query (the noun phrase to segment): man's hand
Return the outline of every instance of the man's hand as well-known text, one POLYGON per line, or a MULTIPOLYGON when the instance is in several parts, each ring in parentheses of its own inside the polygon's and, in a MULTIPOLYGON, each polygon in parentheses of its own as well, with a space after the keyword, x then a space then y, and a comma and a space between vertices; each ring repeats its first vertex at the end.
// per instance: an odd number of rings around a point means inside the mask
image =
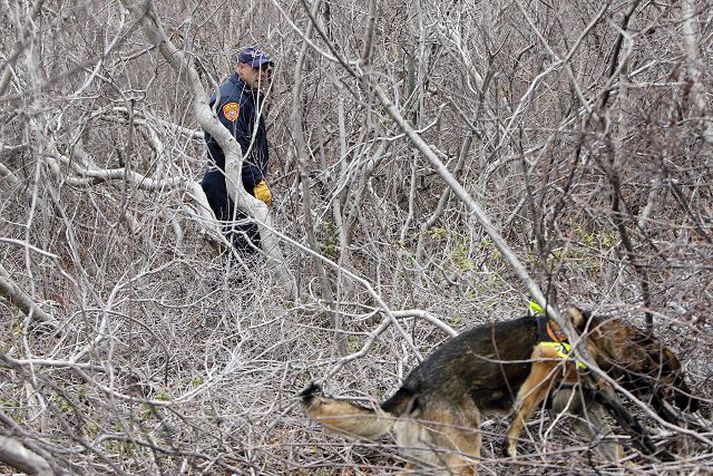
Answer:
POLYGON ((253 191, 256 198, 261 201, 265 203, 266 205, 271 206, 272 202, 272 195, 270 190, 268 186, 265 181, 266 180, 261 180, 255 187, 253 191))

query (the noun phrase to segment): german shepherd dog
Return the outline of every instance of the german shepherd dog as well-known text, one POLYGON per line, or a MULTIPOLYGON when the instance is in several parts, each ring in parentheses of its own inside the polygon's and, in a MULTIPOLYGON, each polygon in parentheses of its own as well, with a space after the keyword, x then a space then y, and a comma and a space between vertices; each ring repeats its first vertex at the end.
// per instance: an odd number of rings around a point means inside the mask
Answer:
MULTIPOLYGON (((505 450, 511 457, 517 454, 517 441, 526 420, 552 391, 555 407, 562 407, 565 398, 559 398, 555 384, 559 382, 574 383, 579 375, 575 361, 558 358, 552 354, 552 347, 543 346, 536 318, 526 317, 476 327, 448 340, 411 371, 397 392, 375 410, 324 396, 320 386, 313 383, 300 394, 307 415, 331 430, 358 439, 375 440, 391 430, 409 462, 406 469, 439 468, 449 473, 473 474, 481 446, 480 411, 506 411, 513 408, 515 416, 508 430, 505 450)), ((679 361, 673 353, 645 332, 616 320, 590 316, 575 308, 569 308, 569 315, 597 365, 629 391, 640 397, 649 397, 654 410, 665 420, 678 421, 677 414, 666 405, 672 403, 681 409, 696 410, 699 402, 688 391, 679 361)), ((594 427, 602 424, 594 412, 585 410, 586 417, 594 427)), ((586 432, 591 438, 598 432, 590 427, 586 432)), ((591 395, 592 391, 580 393, 580 397, 591 395)), ((586 407, 597 399, 590 398, 586 407)))

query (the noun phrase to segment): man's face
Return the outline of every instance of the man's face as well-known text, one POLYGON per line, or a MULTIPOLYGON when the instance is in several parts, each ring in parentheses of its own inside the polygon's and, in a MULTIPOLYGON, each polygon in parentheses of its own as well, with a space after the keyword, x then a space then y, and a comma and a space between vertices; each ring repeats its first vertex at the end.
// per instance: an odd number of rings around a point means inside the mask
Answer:
POLYGON ((246 63, 239 63, 237 66, 237 72, 241 79, 253 90, 266 89, 269 84, 271 72, 271 68, 269 64, 266 64, 259 68, 255 68, 246 63))

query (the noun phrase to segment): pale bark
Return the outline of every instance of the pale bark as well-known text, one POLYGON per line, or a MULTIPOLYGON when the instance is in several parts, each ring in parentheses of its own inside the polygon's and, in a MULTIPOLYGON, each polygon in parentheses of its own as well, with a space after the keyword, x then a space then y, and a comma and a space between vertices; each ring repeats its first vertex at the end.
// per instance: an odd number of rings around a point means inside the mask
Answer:
POLYGON ((703 60, 702 60, 699 46, 700 36, 698 25, 698 19, 700 15, 696 10, 695 5, 693 0, 683 0, 682 5, 682 22, 686 61, 686 68, 690 85, 690 93, 691 100, 695 114, 700 118, 703 139, 708 146, 708 151, 713 145, 713 119, 707 114, 706 91, 702 81, 703 60))
POLYGON ((385 109, 392 118, 406 134, 409 139, 420 152, 426 157, 437 172, 460 200, 464 202, 472 214, 476 217, 478 221, 515 273, 534 299, 556 320, 561 321, 559 314, 546 300, 543 293, 499 232, 493 225, 485 212, 445 166, 440 159, 429 146, 413 129, 403 117, 400 112, 378 85, 372 83, 367 85, 385 109))
POLYGON ((38 307, 31 297, 24 292, 17 284, 12 281, 8 273, 2 265, 0 265, 0 293, 14 305, 30 318, 41 322, 55 329, 59 328, 59 324, 55 318, 38 307))
POLYGON ((20 182, 16 175, 8 168, 4 164, 0 163, 0 185, 5 186, 12 186, 16 185, 20 182))
POLYGON ((8 438, 0 435, 0 461, 18 470, 26 473, 30 475, 43 476, 51 476, 55 474, 46 460, 39 455, 31 451, 15 439, 8 438))
MULTIPOLYGON (((303 73, 307 56, 308 46, 305 41, 295 65, 294 82, 292 90, 292 108, 291 121, 293 130, 296 152, 296 156, 299 166, 303 208, 304 212, 304 227, 308 242, 313 251, 318 252, 319 248, 314 232, 313 208, 312 203, 313 199, 310 187, 310 179, 307 167, 307 149, 302 121, 303 111, 302 85, 303 73)), ((342 331, 342 323, 340 314, 336 310, 333 287, 320 260, 313 257, 313 262, 319 279, 322 296, 329 310, 330 320, 335 333, 335 347, 340 355, 347 355, 346 336, 342 331)), ((312 7, 313 14, 319 10, 321 1, 317 0, 312 7)), ((310 22, 304 36, 311 36, 312 26, 310 22)))
POLYGON ((353 353, 345 356, 338 361, 336 365, 332 368, 324 378, 326 380, 335 375, 348 363, 361 358, 367 355, 373 346, 379 336, 383 334, 392 324, 397 323, 396 319, 415 318, 421 319, 438 328, 452 338, 458 335, 458 332, 453 329, 442 321, 426 311, 420 310, 405 310, 401 311, 390 311, 377 328, 371 332, 359 351, 353 353))
MULTIPOLYGON (((12 50, 3 63, 0 63, 0 96, 4 95, 10 83, 12 76, 12 69, 15 65, 18 58, 28 46, 35 32, 34 25, 36 18, 40 13, 45 0, 35 0, 30 9, 24 25, 19 24, 19 18, 16 24, 16 42, 12 50)), ((8 7, 6 11, 8 14, 11 9, 7 2, 3 3, 8 7)), ((15 11, 18 17, 23 16, 23 12, 15 11)), ((14 7, 19 10, 21 7, 19 4, 14 7)))

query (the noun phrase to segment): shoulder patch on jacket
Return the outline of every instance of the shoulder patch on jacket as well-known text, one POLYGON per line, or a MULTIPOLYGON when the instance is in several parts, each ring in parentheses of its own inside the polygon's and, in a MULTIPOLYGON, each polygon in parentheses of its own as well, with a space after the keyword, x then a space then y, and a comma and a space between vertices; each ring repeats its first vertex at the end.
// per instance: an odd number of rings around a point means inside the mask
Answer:
POLYGON ((237 102, 229 102, 223 106, 222 111, 224 115, 229 121, 234 122, 238 119, 239 115, 240 107, 237 102))

